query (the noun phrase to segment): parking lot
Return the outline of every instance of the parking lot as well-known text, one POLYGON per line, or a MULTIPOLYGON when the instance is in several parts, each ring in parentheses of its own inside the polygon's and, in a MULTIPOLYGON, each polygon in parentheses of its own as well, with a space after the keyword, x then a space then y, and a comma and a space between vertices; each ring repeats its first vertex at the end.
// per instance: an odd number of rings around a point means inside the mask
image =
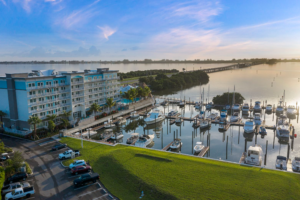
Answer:
POLYGON ((77 175, 72 175, 68 168, 64 168, 61 164, 61 160, 58 159, 58 155, 62 153, 69 148, 65 148, 55 151, 51 151, 51 147, 58 143, 52 139, 46 139, 39 142, 26 141, 26 140, 11 138, 10 137, 1 135, 1 138, 6 145, 13 148, 15 152, 16 151, 21 151, 25 159, 31 167, 33 172, 33 175, 29 177, 26 181, 33 185, 35 190, 35 194, 27 199, 63 199, 68 200, 83 199, 90 200, 105 199, 109 200, 114 199, 108 192, 106 189, 104 189, 100 182, 93 183, 76 188, 73 187, 73 180, 80 177, 81 174, 77 175))

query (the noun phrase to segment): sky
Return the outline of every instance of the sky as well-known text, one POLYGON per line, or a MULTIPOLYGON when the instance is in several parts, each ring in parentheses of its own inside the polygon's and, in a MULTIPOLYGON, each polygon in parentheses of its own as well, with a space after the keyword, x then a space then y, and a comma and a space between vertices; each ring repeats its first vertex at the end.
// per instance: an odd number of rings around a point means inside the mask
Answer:
POLYGON ((0 0, 0 61, 61 60, 114 60, 173 59, 186 60, 200 59, 279 58, 300 58, 300 0, 278 0, 266 1, 250 0, 246 1, 226 0, 215 1, 201 0, 118 0, 0 0))

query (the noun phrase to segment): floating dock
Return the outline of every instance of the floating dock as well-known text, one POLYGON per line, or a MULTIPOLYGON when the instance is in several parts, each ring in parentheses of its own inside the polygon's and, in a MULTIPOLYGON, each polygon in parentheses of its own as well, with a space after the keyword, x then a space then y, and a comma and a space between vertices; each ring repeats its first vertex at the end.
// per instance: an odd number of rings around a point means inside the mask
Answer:
POLYGON ((292 172, 293 172, 292 167, 292 162, 290 158, 289 158, 287 162, 287 171, 292 172))
POLYGON ((198 155, 199 157, 203 157, 207 152, 209 150, 209 146, 205 146, 207 147, 204 147, 200 153, 198 155))
POLYGON ((247 152, 243 152, 239 162, 240 164, 244 164, 245 163, 246 153, 247 152))
POLYGON ((167 145, 161 150, 166 151, 170 148, 171 144, 172 145, 173 141, 167 145))
POLYGON ((113 133, 108 133, 110 134, 106 135, 104 139, 100 140, 100 142, 107 142, 107 139, 108 141, 111 137, 112 135, 113 137, 113 133))

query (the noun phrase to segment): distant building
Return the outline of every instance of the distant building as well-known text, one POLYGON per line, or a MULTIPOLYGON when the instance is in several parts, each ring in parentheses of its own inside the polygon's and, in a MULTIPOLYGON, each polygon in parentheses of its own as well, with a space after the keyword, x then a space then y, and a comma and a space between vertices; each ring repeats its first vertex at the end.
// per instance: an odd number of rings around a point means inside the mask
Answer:
POLYGON ((60 115, 64 111, 72 111, 72 115, 69 120, 71 121, 81 117, 85 117, 88 110, 91 104, 96 103, 100 105, 104 105, 107 98, 114 98, 115 102, 120 100, 119 76, 117 76, 118 70, 109 70, 109 68, 98 68, 97 70, 71 71, 39 70, 34 70, 30 73, 22 73, 6 74, 6 77, 0 77, 0 92, 1 100, 0 109, 8 115, 3 118, 4 126, 13 130, 25 130, 32 129, 27 121, 31 115, 37 116, 44 121, 37 126, 39 128, 49 125, 45 120, 47 115, 55 114, 60 115))

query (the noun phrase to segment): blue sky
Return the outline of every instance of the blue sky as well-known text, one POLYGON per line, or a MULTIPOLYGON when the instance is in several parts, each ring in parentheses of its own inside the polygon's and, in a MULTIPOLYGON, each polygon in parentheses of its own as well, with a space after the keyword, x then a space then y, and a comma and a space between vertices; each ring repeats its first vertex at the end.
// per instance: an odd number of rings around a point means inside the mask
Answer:
POLYGON ((263 57, 270 58, 300 58, 300 1, 294 0, 280 1, 276 0, 266 1, 250 0, 246 1, 226 0, 221 1, 193 0, 186 1, 180 0, 154 0, 150 1, 138 0, 7 0, 0 0, 0 60, 73 60, 115 60, 130 59, 141 60, 146 58, 159 59, 222 59, 263 57))

